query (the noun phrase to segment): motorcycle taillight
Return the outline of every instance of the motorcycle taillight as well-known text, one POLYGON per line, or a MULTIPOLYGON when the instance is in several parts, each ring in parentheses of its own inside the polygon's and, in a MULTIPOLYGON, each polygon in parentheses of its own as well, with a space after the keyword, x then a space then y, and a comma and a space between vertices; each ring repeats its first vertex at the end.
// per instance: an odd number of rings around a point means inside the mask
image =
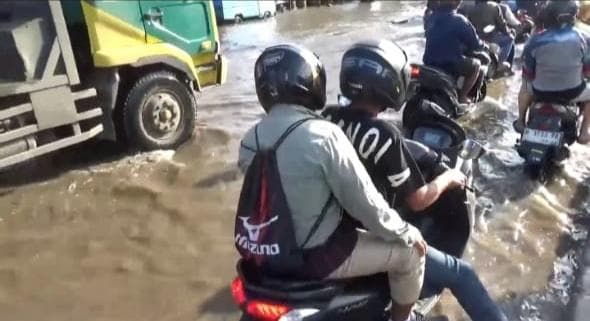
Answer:
POLYGON ((410 74, 411 78, 414 79, 418 79, 420 75, 420 66, 418 65, 411 65, 410 74))
POLYGON ((241 307, 246 303, 247 299, 247 297, 244 288, 243 282, 241 278, 237 277, 232 281, 231 288, 232 295, 237 305, 241 307))
POLYGON ((266 301, 256 300, 249 300, 246 294, 243 281, 239 276, 232 281, 231 288, 232 295, 237 305, 249 316, 258 321, 277 321, 292 310, 292 308, 284 304, 266 301))
POLYGON ((259 300, 254 300, 247 302, 245 312, 250 316, 257 320, 264 321, 277 321, 284 315, 288 313, 291 309, 290 307, 279 303, 258 301, 259 300))
POLYGON ((539 114, 546 115, 555 115, 559 114, 559 112, 557 108, 550 104, 543 104, 540 108, 536 109, 539 114))

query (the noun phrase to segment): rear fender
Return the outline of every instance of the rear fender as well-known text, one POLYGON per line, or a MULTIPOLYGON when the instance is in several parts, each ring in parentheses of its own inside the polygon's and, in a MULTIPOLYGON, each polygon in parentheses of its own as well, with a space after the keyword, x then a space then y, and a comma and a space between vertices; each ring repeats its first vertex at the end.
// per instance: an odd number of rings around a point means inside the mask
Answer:
POLYGON ((549 159, 553 149, 553 147, 536 144, 526 144, 524 145, 528 145, 528 151, 526 154, 526 163, 529 165, 540 165, 545 164, 547 159, 549 159))

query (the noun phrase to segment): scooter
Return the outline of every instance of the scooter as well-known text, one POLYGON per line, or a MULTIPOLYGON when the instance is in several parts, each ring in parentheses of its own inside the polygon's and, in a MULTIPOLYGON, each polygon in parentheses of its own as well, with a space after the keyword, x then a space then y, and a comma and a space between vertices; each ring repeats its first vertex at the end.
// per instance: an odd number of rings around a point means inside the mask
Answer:
POLYGON ((525 160, 525 169, 533 179, 537 179, 542 182, 547 180, 550 170, 568 158, 570 154, 568 146, 572 144, 576 141, 580 122, 580 116, 579 107, 571 102, 557 101, 537 101, 529 108, 528 119, 526 126, 522 134, 515 147, 520 156, 525 160))
POLYGON ((513 74, 510 69, 510 67, 507 62, 501 61, 500 60, 501 47, 493 41, 493 35, 496 30, 495 25, 487 25, 483 30, 480 36, 482 40, 486 43, 491 60, 490 66, 487 70, 486 78, 490 81, 507 76, 513 74))
MULTIPOLYGON (((410 74, 411 78, 409 89, 411 93, 411 97, 408 101, 403 116, 407 118, 406 111, 411 111, 416 109, 426 101, 435 102, 444 112, 448 117, 455 119, 462 117, 471 111, 473 106, 466 108, 459 103, 459 91, 465 80, 464 76, 455 77, 437 68, 425 65, 412 64, 410 74)), ((475 103, 483 101, 487 94, 487 85, 486 81, 489 68, 492 61, 489 54, 484 52, 477 52, 473 54, 482 62, 479 76, 468 97, 475 103)))
MULTIPOLYGON (((431 66, 416 64, 411 65, 409 90, 412 94, 406 105, 404 113, 404 119, 407 117, 406 112, 415 110, 426 101, 433 102, 444 110, 445 115, 454 119, 460 118, 470 112, 474 106, 466 106, 459 103, 459 92, 462 87, 465 80, 464 76, 457 77, 449 74, 442 70, 431 66)), ((486 45, 483 51, 472 52, 470 56, 478 59, 481 63, 480 72, 475 84, 467 97, 473 102, 477 103, 484 100, 487 94, 487 81, 490 81, 495 74, 498 67, 498 58, 499 48, 496 44, 486 45)), ((490 34, 493 31, 494 26, 491 26, 490 34)))
MULTIPOLYGON (((278 279, 261 274, 241 259, 237 266, 238 275, 232 283, 231 288, 233 296, 242 313, 241 321, 350 321, 356 320, 375 321, 387 321, 389 317, 390 294, 386 273, 364 277, 342 280, 313 280, 278 279)), ((442 121, 435 119, 423 122, 414 128, 409 137, 415 139, 410 148, 420 165, 432 167, 433 172, 428 174, 435 175, 437 170, 442 170, 447 166, 453 166, 462 170, 467 175, 471 175, 471 164, 482 155, 483 149, 480 144, 466 139, 463 129, 450 119, 442 121)), ((426 213, 413 222, 420 229, 429 244, 447 253, 461 257, 470 238, 473 225, 473 202, 469 202, 469 190, 453 190, 445 193, 430 209, 430 214, 426 213)), ((416 309, 418 313, 427 314, 438 301, 442 289, 435 294, 420 301, 416 309)))

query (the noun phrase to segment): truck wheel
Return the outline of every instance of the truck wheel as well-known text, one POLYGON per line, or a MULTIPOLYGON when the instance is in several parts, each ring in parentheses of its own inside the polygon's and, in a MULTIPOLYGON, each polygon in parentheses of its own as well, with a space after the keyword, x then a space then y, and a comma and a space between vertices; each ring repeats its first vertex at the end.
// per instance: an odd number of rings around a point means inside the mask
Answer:
POLYGON ((242 15, 236 15, 234 18, 234 22, 235 24, 239 24, 243 22, 243 18, 242 15))
POLYGON ((194 96, 187 86, 177 79, 174 74, 166 71, 161 71, 148 74, 140 78, 128 93, 123 109, 123 121, 127 142, 131 148, 143 150, 174 149, 191 137, 195 126, 196 110, 196 101, 194 96))

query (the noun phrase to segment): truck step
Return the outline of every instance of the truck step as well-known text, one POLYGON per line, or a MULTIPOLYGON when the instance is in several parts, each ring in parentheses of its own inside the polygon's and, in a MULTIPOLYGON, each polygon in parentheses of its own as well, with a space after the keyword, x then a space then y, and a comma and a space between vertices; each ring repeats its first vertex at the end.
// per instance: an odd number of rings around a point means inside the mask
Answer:
POLYGON ((80 121, 96 117, 101 116, 102 116, 102 109, 98 108, 96 108, 78 114, 77 116, 77 120, 80 121))
POLYGON ((0 120, 8 119, 15 116, 29 112, 33 110, 32 104, 28 103, 23 104, 19 105, 0 111, 0 120))
POLYGON ((74 92, 73 93, 72 92, 73 100, 77 101, 76 100, 84 99, 96 96, 97 94, 96 89, 94 88, 91 88, 80 91, 74 92))
POLYGON ((45 145, 40 146, 34 149, 11 156, 0 160, 0 169, 7 167, 32 158, 76 144, 77 144, 90 139, 100 134, 103 130, 102 124, 99 124, 85 132, 82 132, 81 134, 64 138, 45 145))
POLYGON ((21 138, 35 133, 38 132, 38 126, 36 125, 29 125, 13 130, 12 130, 6 133, 0 134, 0 144, 19 138, 21 138))

